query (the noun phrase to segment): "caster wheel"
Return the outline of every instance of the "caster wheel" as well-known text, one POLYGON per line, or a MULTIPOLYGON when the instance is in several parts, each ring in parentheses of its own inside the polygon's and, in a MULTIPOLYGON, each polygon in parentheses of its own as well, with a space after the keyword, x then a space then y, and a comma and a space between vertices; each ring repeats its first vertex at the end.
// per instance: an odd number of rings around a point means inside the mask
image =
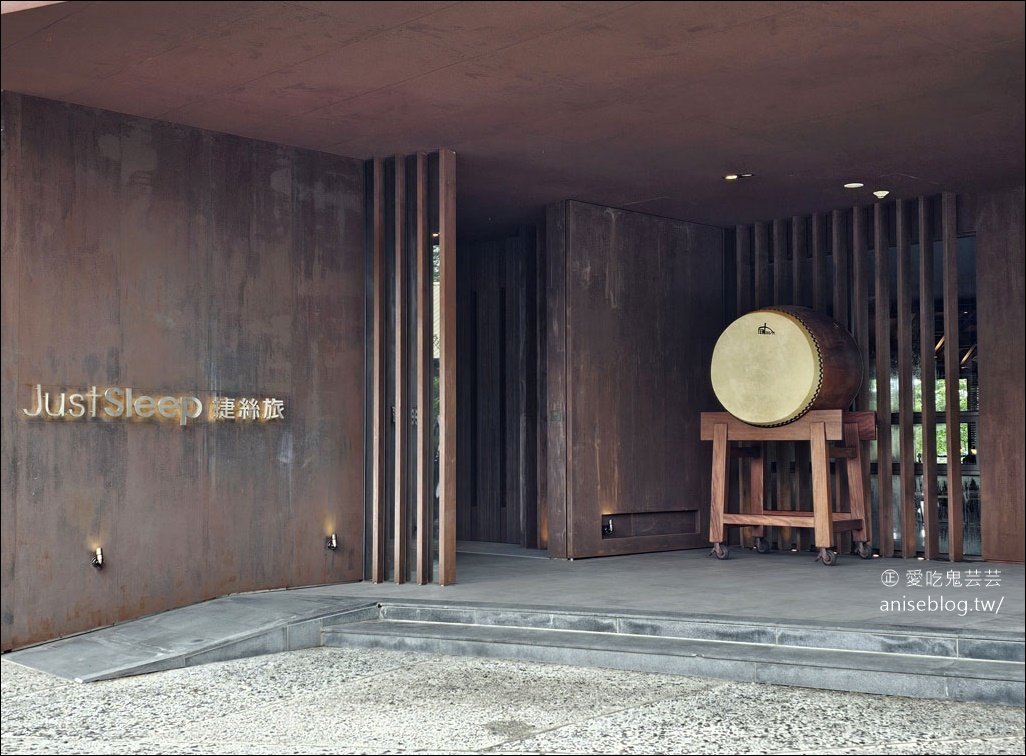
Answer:
POLYGON ((826 566, 832 566, 836 565, 838 559, 837 554, 828 548, 820 548, 818 556, 816 557, 816 561, 821 561, 826 566))
POLYGON ((770 547, 769 543, 766 539, 758 536, 755 540, 754 545, 755 550, 759 553, 762 554, 766 553, 770 551, 770 547))
POLYGON ((729 550, 721 543, 715 543, 709 555, 715 556, 717 559, 724 560, 729 558, 729 550))
POLYGON ((856 551, 857 556, 863 559, 870 559, 874 556, 872 550, 867 543, 863 541, 858 543, 856 551))

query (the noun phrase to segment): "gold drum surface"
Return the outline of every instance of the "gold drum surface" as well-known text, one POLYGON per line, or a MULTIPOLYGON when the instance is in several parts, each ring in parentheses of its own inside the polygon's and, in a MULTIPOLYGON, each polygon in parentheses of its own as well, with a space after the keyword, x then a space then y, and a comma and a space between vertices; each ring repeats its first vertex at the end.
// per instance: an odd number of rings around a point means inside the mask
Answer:
POLYGON ((791 422, 812 409, 847 409, 861 386, 863 367, 861 354, 853 338, 827 315, 795 305, 760 309, 739 317, 722 332, 714 348, 711 364, 711 379, 714 392, 725 410, 738 419, 756 426, 778 426, 791 422))

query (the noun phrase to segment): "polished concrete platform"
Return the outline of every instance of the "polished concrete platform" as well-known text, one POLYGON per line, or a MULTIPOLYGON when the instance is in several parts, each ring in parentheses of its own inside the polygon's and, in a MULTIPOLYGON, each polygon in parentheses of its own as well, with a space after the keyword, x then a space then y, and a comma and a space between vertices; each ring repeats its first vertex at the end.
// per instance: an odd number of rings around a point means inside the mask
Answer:
POLYGON ((67 679, 87 682, 312 647, 365 648, 512 659, 929 698, 1023 705, 1026 584, 1022 565, 842 557, 836 566, 824 567, 809 553, 768 553, 734 549, 729 560, 718 560, 696 550, 578 560, 551 560, 543 553, 494 544, 460 543, 457 556, 457 583, 450 586, 366 582, 233 595, 6 654, 5 659, 67 679))

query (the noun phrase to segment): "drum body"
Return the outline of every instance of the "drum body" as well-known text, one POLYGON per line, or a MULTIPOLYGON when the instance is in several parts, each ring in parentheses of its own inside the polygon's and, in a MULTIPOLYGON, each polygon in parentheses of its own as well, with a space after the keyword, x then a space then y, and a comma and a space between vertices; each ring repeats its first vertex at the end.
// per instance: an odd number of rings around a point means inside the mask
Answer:
POLYGON ((860 351, 852 336, 829 317, 811 309, 794 306, 780 306, 761 309, 742 315, 726 328, 715 345, 711 363, 711 378, 714 392, 726 411, 748 424, 767 427, 787 424, 813 409, 847 409, 860 388, 863 376, 863 363, 860 351))

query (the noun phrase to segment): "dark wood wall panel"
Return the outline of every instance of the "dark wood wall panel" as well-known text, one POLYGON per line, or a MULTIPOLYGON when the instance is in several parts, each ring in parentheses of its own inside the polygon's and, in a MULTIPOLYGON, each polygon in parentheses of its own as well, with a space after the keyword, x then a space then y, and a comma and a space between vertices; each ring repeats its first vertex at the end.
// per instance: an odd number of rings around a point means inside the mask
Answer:
POLYGON ((1023 378, 1026 361, 1026 313, 1024 307, 1024 191, 1022 186, 1008 191, 980 197, 976 204, 975 222, 977 237, 977 287, 987 295, 979 297, 980 409, 980 453, 983 555, 986 559, 1023 563, 1024 559, 1024 510, 1026 503, 1023 456, 1026 413, 1024 406, 1023 378), (1001 502, 996 507, 989 502, 1001 502))
MULTIPOLYGON (((566 463, 568 556, 575 557, 705 546, 711 449, 699 437, 700 412, 715 406, 707 374, 713 345, 722 327, 722 230, 572 201, 550 210, 549 244, 550 280, 566 274, 565 300, 550 299, 550 308, 561 308, 567 321, 566 392, 573 399, 566 411, 567 453, 550 467, 550 503, 553 498, 552 469, 566 463), (633 531, 603 533, 604 520, 611 515, 632 515, 633 531), (563 255, 555 254, 561 214, 567 217, 563 255)), ((563 356, 553 349, 550 331, 549 391, 552 408, 554 371, 563 356)), ((550 542, 558 525, 550 513, 550 542)), ((766 278, 759 284, 772 293, 772 279, 766 278)), ((555 448, 550 434, 550 460, 555 448)))
POLYGON ((361 579, 363 520, 363 175, 361 162, 4 93, 3 280, 4 329, 3 647, 17 647, 233 592, 361 579), (285 421, 243 425, 229 422, 178 425, 90 421, 50 423, 20 417, 35 383, 71 389, 122 385, 145 391, 276 397, 285 401, 285 421), (103 546, 106 568, 94 571, 88 560, 96 546, 103 546), (337 530, 343 547, 333 553, 324 548, 325 533, 337 530), (17 533, 17 547, 8 550, 8 533, 17 533))

